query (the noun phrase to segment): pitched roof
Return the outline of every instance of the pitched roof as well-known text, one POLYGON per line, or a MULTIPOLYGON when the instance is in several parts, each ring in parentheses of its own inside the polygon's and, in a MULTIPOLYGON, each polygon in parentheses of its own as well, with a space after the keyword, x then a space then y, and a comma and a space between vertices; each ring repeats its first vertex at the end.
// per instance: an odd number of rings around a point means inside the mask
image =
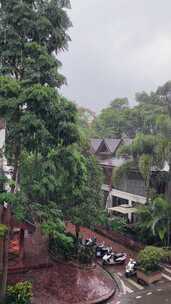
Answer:
POLYGON ((121 139, 115 139, 109 138, 105 138, 104 141, 111 153, 114 153, 118 147, 121 142, 121 139))
POLYGON ((109 153, 113 154, 117 149, 121 142, 124 141, 124 144, 131 144, 132 140, 129 138, 127 137, 123 140, 121 137, 120 139, 114 138, 106 138, 102 139, 94 138, 91 139, 91 151, 95 153, 99 150, 100 153, 101 148, 105 145, 109 153))
POLYGON ((102 141, 102 139, 92 138, 91 141, 91 148, 94 152, 95 153, 96 153, 102 141))

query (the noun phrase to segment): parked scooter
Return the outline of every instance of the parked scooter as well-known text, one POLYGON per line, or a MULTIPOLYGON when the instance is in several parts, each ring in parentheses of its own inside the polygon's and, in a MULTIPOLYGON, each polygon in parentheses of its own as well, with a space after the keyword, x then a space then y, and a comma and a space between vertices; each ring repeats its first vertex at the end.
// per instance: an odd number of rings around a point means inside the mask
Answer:
POLYGON ((103 261, 103 265, 109 265, 122 264, 126 261, 127 255, 126 253, 112 253, 104 255, 102 259, 103 261))
POLYGON ((103 243, 99 245, 97 245, 96 250, 96 257, 101 258, 103 258, 104 255, 109 254, 112 252, 112 248, 110 247, 105 247, 104 243, 103 243))
POLYGON ((86 239, 84 243, 85 246, 96 246, 96 238, 95 237, 91 237, 93 238, 86 239))
POLYGON ((137 270, 137 263, 134 259, 130 259, 128 263, 125 268, 125 275, 126 277, 130 277, 135 275, 137 270))
POLYGON ((96 248, 96 257, 101 257, 101 253, 103 249, 105 246, 104 247, 104 242, 102 243, 97 245, 96 248))

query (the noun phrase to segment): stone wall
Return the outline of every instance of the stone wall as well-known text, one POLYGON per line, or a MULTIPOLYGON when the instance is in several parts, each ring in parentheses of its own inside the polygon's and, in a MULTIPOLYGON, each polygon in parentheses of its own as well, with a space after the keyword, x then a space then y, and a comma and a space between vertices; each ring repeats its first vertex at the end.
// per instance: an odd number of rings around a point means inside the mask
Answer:
POLYGON ((42 234, 40 227, 37 227, 34 233, 31 234, 26 231, 25 232, 25 237, 24 241, 25 253, 26 258, 30 259, 31 258, 38 259, 38 261, 43 256, 48 256, 48 237, 42 234))

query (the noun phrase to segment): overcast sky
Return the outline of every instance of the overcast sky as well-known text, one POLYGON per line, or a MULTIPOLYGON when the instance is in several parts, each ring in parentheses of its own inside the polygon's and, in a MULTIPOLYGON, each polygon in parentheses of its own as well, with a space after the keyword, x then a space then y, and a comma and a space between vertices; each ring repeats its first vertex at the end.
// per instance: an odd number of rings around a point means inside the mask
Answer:
POLYGON ((148 91, 153 90, 158 86, 171 79, 171 0, 71 0, 72 8, 69 14, 73 24, 70 34, 72 41, 69 46, 69 51, 62 54, 60 58, 63 64, 62 72, 67 78, 68 86, 63 87, 62 92, 65 96, 83 106, 98 111, 107 106, 111 100, 117 97, 123 97, 127 96, 133 103, 135 92, 144 90, 148 91))

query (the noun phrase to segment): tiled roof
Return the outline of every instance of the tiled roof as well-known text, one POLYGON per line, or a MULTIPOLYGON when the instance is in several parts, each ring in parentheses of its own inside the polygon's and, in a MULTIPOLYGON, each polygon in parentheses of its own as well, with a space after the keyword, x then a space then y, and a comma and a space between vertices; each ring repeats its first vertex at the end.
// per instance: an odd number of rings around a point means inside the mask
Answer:
POLYGON ((115 153, 118 147, 123 140, 123 144, 131 144, 132 140, 129 138, 124 138, 124 141, 122 138, 118 139, 114 138, 103 138, 105 139, 92 138, 91 141, 91 151, 95 153, 99 150, 100 153, 100 146, 101 148, 104 144, 105 145, 109 153, 113 154, 114 153, 115 153))
POLYGON ((108 138, 105 138, 104 141, 107 146, 112 154, 113 153, 114 153, 118 147, 121 142, 121 139, 114 139, 110 138, 112 139, 108 138))
POLYGON ((92 140, 91 138, 91 149, 96 153, 102 141, 102 139, 93 138, 92 140))

